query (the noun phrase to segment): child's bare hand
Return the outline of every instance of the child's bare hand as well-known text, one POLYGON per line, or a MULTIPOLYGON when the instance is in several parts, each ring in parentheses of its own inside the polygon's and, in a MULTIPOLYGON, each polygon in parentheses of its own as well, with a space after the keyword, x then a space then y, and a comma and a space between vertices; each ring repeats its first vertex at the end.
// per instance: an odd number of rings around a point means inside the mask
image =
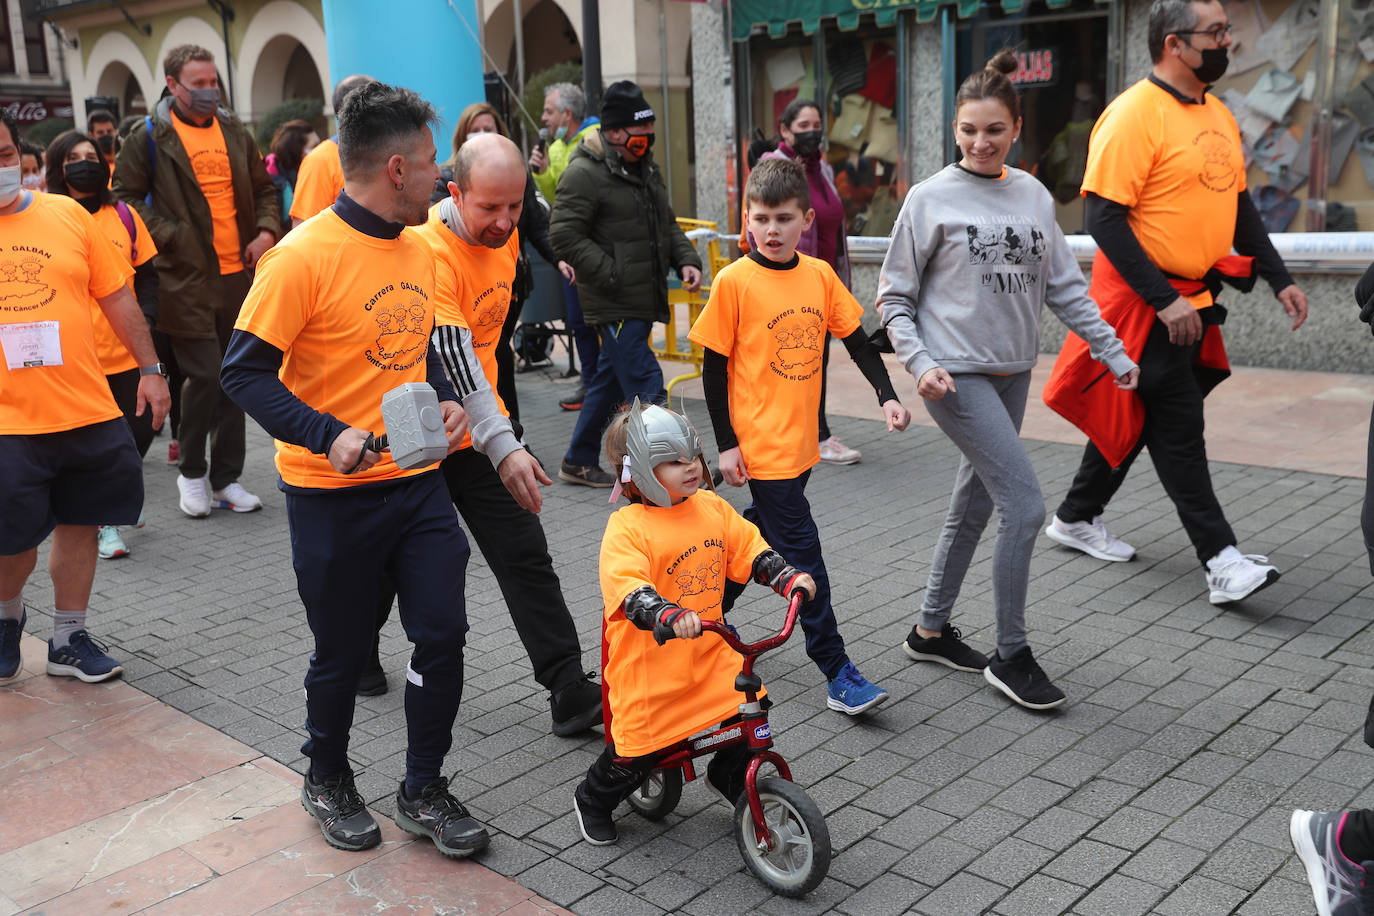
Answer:
POLYGON ((672 626, 675 636, 681 639, 695 639, 701 635, 702 629, 700 617, 694 612, 688 611, 675 620, 672 626))
POLYGON ((793 581, 792 586, 794 591, 799 589, 805 591, 807 601, 814 599, 816 592, 816 584, 813 578, 810 574, 802 573, 793 581))
POLYGON ((1138 368, 1134 368, 1115 380, 1117 387, 1123 390, 1128 391, 1136 390, 1138 386, 1140 370, 1138 368))
POLYGON ((910 411, 893 398, 883 403, 882 410, 887 423, 888 432, 905 430, 910 422, 911 416, 910 411))
POLYGON ((735 487, 742 487, 749 481, 749 476, 744 464, 740 448, 737 446, 721 452, 719 457, 720 461, 719 467, 725 481, 735 487))

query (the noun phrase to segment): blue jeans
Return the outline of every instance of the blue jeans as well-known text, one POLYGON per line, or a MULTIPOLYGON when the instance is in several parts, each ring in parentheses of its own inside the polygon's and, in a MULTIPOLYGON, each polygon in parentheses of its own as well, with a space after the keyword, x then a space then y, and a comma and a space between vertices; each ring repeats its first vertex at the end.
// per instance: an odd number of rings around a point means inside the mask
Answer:
MULTIPOLYGON (((799 619, 804 632, 807 653, 828 680, 833 679, 849 660, 831 603, 831 589, 821 550, 818 530, 811 513, 805 490, 810 470, 796 478, 779 480, 750 479, 748 483, 754 502, 741 514, 757 526, 767 543, 791 565, 811 575, 817 584, 815 597, 801 605, 799 619)), ((727 613, 745 586, 727 578, 722 608, 727 613)))
POLYGON ((565 460, 576 466, 590 466, 599 464, 601 438, 622 398, 632 403, 637 396, 645 403, 664 403, 666 396, 662 371, 648 343, 652 322, 640 320, 627 320, 619 323, 598 326, 600 350, 595 372, 586 389, 583 403, 565 460))
POLYGON ((565 305, 566 326, 571 330, 577 357, 581 365, 581 382, 584 390, 589 388, 597 366, 600 345, 597 329, 587 325, 584 320, 577 287, 569 282, 560 272, 559 276, 563 286, 565 305))

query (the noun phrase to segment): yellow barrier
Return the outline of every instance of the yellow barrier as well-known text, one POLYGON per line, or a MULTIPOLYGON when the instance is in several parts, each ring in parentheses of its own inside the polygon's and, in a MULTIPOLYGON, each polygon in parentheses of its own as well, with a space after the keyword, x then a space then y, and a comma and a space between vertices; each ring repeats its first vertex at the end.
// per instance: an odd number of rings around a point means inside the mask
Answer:
POLYGON ((668 294, 669 314, 662 346, 654 346, 653 351, 660 360, 689 363, 693 369, 689 372, 675 377, 667 383, 666 389, 670 407, 674 385, 700 377, 703 360, 703 352, 700 346, 689 341, 685 350, 681 347, 679 338, 684 337, 707 303, 710 291, 710 283, 721 269, 728 265, 731 259, 721 253, 716 222, 682 218, 677 218, 678 224, 693 242, 700 256, 702 236, 706 238, 706 252, 702 260, 708 269, 701 287, 697 292, 689 292, 682 288, 670 289, 668 294), (679 323, 682 318, 681 305, 686 305, 685 326, 679 323))

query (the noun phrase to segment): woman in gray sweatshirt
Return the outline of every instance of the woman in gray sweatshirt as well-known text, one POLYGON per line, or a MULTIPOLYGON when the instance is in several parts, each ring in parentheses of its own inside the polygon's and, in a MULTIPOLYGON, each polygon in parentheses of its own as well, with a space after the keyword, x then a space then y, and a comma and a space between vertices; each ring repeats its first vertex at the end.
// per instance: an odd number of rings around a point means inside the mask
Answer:
POLYGON ((911 189, 902 207, 879 280, 877 307, 896 354, 913 377, 933 419, 963 453, 946 522, 936 546, 922 610, 902 649, 914 660, 935 661, 959 670, 982 671, 986 680, 1022 706, 1039 710, 1060 706, 1066 698, 1035 661, 1027 642, 1024 615, 1030 558, 1046 510, 1034 471, 1019 438, 1032 369, 1037 359, 1040 315, 1044 304, 1089 343, 1093 357, 1105 363, 1122 389, 1134 389, 1139 371, 1088 294, 1088 286, 1056 222, 1053 198, 1036 178, 1004 162, 1021 129, 1019 96, 1007 76, 1017 65, 1015 54, 1005 49, 962 84, 956 97, 955 133, 963 158, 911 189), (997 650, 990 659, 966 645, 948 621, 977 543, 995 506, 999 514, 993 578, 997 626, 997 650))

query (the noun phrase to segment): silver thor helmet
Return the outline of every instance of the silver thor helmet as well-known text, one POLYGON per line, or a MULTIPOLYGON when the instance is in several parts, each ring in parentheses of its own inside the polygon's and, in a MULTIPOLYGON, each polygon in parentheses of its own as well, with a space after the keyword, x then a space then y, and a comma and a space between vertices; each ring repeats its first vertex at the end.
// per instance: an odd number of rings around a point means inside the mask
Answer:
POLYGON ((654 474, 654 468, 661 462, 699 458, 702 454, 701 440, 691 424, 681 415, 656 405, 643 408, 637 396, 630 410, 627 431, 626 449, 630 462, 629 468, 630 478, 646 501, 660 507, 670 506, 672 502, 667 490, 654 474))

